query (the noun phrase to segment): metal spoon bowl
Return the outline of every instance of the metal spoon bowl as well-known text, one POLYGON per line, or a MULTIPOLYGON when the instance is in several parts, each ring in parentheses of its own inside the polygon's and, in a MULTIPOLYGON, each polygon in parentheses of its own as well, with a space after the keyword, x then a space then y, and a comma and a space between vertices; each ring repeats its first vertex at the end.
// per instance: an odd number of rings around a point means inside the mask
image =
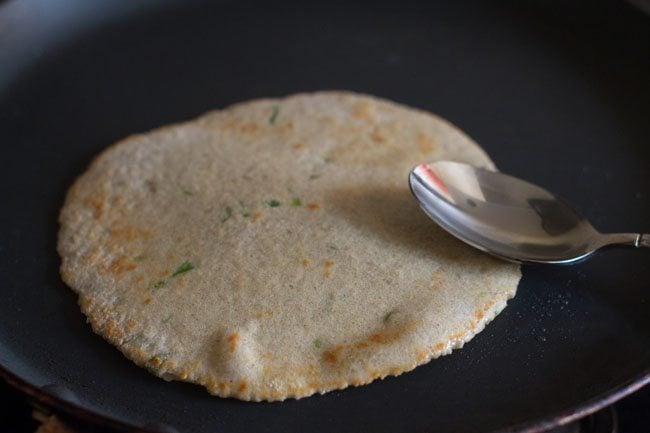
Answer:
POLYGON ((511 176, 461 163, 448 161, 438 161, 433 163, 417 165, 409 174, 409 185, 414 196, 425 213, 451 234, 474 247, 506 260, 519 263, 538 263, 573 264, 585 259, 601 248, 614 245, 650 248, 650 234, 624 233, 601 234, 589 222, 562 199, 540 187, 511 176))

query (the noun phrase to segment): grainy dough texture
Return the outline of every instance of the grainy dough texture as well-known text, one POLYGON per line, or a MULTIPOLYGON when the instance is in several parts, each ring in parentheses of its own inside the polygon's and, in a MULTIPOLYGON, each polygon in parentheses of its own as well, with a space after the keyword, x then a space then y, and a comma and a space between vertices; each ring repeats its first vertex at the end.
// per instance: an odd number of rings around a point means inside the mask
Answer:
POLYGON ((202 384, 213 394, 245 400, 284 400, 362 384, 390 375, 398 375, 463 346, 506 306, 506 301, 514 296, 520 276, 519 268, 472 249, 444 232, 424 215, 409 192, 407 178, 410 169, 420 162, 447 159, 493 168, 488 156, 469 137, 439 117, 377 98, 346 92, 322 92, 241 103, 196 119, 126 138, 101 153, 70 189, 60 216, 58 248, 62 261, 61 276, 79 294, 79 304, 94 329, 136 363, 161 377, 202 384))

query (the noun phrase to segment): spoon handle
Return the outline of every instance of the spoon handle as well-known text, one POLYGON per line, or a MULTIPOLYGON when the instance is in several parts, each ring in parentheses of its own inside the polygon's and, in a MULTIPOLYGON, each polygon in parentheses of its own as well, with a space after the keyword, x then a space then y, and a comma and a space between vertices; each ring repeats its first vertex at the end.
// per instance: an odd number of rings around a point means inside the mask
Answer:
POLYGON ((635 247, 641 247, 650 248, 650 234, 639 234, 638 237, 635 247))
POLYGON ((641 247, 650 248, 650 234, 636 233, 613 233, 604 235, 602 239, 603 243, 601 246, 630 246, 639 248, 641 247))

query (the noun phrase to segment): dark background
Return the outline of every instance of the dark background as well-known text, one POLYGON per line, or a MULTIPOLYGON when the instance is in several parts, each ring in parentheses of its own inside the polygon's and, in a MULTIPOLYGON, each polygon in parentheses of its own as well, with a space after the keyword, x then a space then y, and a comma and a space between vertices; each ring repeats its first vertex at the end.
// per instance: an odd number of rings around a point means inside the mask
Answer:
MULTIPOLYGON (((31 407, 26 398, 4 382, 0 381, 0 402, 3 402, 0 411, 0 431, 20 433, 33 433, 38 425, 31 417, 31 407)), ((615 404, 619 420, 619 433, 643 433, 650 432, 650 386, 647 386, 615 404)))

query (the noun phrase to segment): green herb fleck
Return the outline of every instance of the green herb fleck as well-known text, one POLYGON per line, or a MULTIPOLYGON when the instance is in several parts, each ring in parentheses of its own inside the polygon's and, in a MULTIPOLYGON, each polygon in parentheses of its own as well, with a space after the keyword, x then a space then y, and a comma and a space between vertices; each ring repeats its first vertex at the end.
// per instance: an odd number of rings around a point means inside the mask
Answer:
POLYGON ((281 204, 280 202, 274 199, 272 199, 267 202, 267 203, 270 207, 275 208, 275 207, 279 207, 281 204))
POLYGON ((271 116, 269 118, 269 124, 273 125, 275 122, 280 110, 278 105, 274 105, 272 108, 271 116))
POLYGON ((317 339, 313 341, 313 343, 314 347, 319 348, 322 346, 322 341, 319 339, 317 339))
POLYGON ((390 311, 384 315, 383 320, 384 323, 388 323, 391 319, 395 312, 396 311, 392 310, 390 311))
POLYGON ((146 188, 151 192, 154 193, 156 193, 157 189, 157 187, 156 183, 152 180, 146 180, 145 183, 146 188))
POLYGON ((159 289, 165 286, 169 280, 185 273, 195 268, 193 263, 189 261, 185 261, 168 277, 160 280, 153 284, 153 289, 159 289))
POLYGON ((301 200, 298 198, 294 198, 291 203, 292 206, 297 207, 301 206, 302 204, 301 200))
POLYGON ((328 250, 334 251, 338 250, 338 248, 335 244, 331 243, 326 244, 326 246, 328 250))
POLYGON ((241 213, 242 217, 246 218, 250 216, 250 213, 243 201, 239 200, 241 201, 238 202, 241 209, 241 213))
POLYGON ((222 223, 225 222, 233 216, 233 209, 230 207, 226 207, 224 212, 224 216, 221 220, 222 223))
POLYGON ((329 292, 325 301, 324 308, 326 311, 331 312, 334 310, 334 302, 335 296, 333 292, 329 292))
POLYGON ((329 163, 333 161, 333 158, 329 156, 325 156, 324 158, 323 156, 323 160, 325 163, 329 163))
POLYGON ((185 261, 174 271, 170 277, 171 278, 173 278, 185 273, 195 268, 193 264, 189 261, 185 261))
POLYGON ((144 255, 139 255, 134 257, 133 257, 132 261, 136 262, 140 262, 144 259, 144 255))
POLYGON ((194 194, 191 191, 181 187, 182 192, 186 195, 191 196, 194 194))
POLYGON ((164 324, 168 323, 171 319, 173 315, 172 314, 168 314, 162 321, 161 323, 164 324))
POLYGON ((313 174, 309 176, 309 180, 314 180, 319 178, 320 176, 320 174, 313 174))
POLYGON ((123 345, 134 343, 136 344, 141 343, 144 338, 142 333, 139 332, 133 335, 132 335, 123 341, 122 344, 123 345))

